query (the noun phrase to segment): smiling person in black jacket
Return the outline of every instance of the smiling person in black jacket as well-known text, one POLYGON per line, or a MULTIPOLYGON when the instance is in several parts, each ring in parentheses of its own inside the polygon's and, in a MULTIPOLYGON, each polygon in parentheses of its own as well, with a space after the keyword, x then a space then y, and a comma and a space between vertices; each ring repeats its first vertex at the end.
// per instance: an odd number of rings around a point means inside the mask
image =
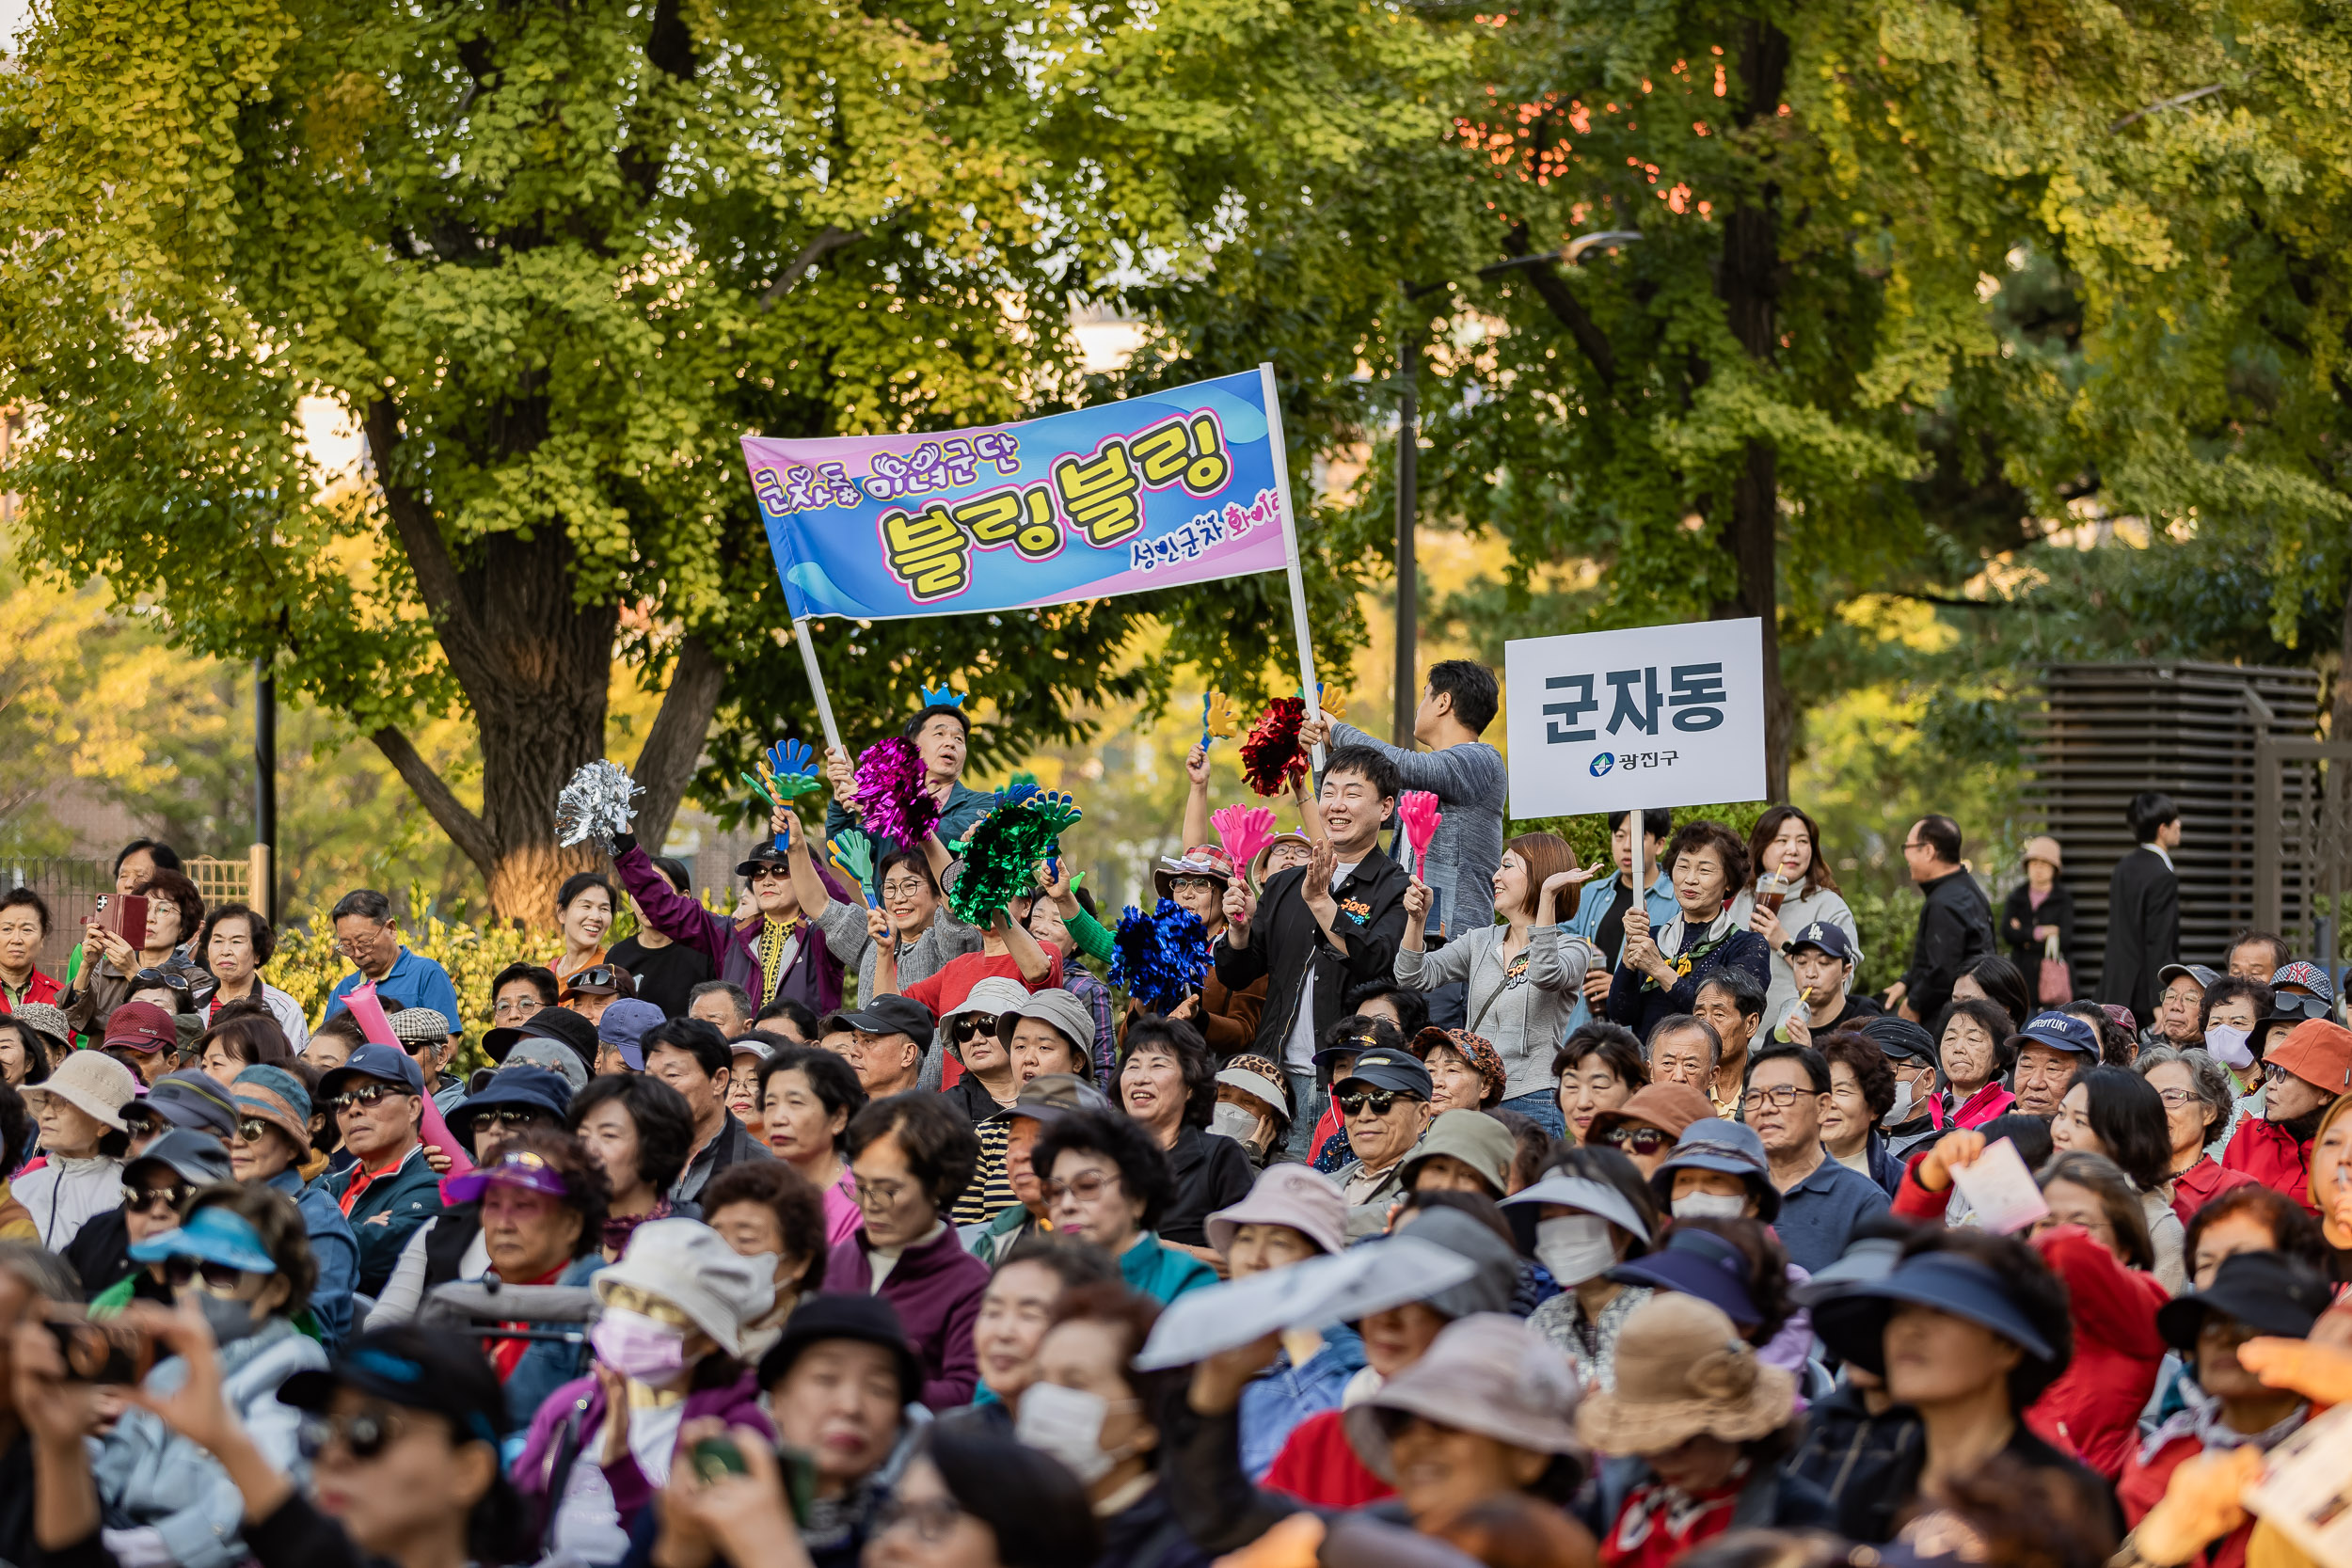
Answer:
POLYGON ((1318 800, 1326 832, 1307 865, 1276 874, 1254 904, 1238 879, 1226 894, 1227 929, 1213 951, 1219 981, 1236 991, 1269 974, 1268 991, 1255 1040, 1257 1052, 1282 1063, 1293 1091, 1293 1155, 1303 1157, 1322 1105, 1314 1085, 1313 1053, 1321 1033, 1347 1012, 1343 997, 1349 986, 1390 974, 1404 928, 1408 875, 1378 848, 1378 835, 1391 818, 1401 784, 1394 761, 1372 747, 1341 747, 1329 756, 1318 800))

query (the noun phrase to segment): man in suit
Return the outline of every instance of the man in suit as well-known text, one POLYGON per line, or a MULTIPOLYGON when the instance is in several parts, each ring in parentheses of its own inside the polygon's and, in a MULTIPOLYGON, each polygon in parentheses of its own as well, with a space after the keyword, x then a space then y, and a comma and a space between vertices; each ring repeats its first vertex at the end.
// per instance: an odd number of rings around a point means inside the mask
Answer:
POLYGON ((1323 1108, 1314 1091, 1314 1055, 1325 1030, 1344 1015, 1343 997, 1349 986, 1391 973, 1406 917, 1402 900, 1411 879, 1378 848, 1379 834, 1392 817, 1401 784, 1396 762, 1370 746, 1344 746, 1330 753, 1318 799, 1326 835, 1314 847, 1310 863, 1274 875, 1256 902, 1239 879, 1229 886, 1226 897, 1227 928, 1213 951, 1218 978, 1235 991, 1271 975, 1255 1043, 1258 1053, 1282 1063, 1294 1095, 1293 1152, 1301 1157, 1323 1108))
POLYGON ((2141 1025, 2154 1022, 2160 999, 2160 971, 2178 959, 2180 921, 2178 881, 2169 852, 2181 843, 2182 828, 2178 808, 2169 795, 2144 790, 2131 800, 2125 811, 2137 847, 2120 861, 2111 876, 2105 958, 2097 993, 2099 1002, 2126 1006, 2141 1025))

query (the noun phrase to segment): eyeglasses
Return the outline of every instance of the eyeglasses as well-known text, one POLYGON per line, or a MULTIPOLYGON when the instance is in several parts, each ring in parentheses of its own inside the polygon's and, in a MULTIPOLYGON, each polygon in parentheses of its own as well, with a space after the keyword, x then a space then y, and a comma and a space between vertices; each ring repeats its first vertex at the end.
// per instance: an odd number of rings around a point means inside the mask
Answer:
POLYGON ((245 1273, 234 1266, 182 1256, 166 1259, 163 1267, 167 1282, 175 1289, 183 1288, 200 1275, 206 1287, 216 1293, 232 1294, 242 1287, 245 1273))
POLYGON ((959 1043, 966 1041, 977 1035, 995 1036, 999 1030, 999 1020, 993 1015, 966 1013, 958 1016, 953 1022, 950 1035, 959 1043))
POLYGON ((1202 876, 1181 875, 1170 878, 1171 890, 1177 892, 1194 891, 1212 892, 1221 891, 1223 884, 1217 879, 1202 876))
POLYGON ((2197 1101, 2200 1098, 2193 1089, 2174 1087, 2158 1091, 2159 1097, 2168 1109, 2179 1109, 2197 1101))
POLYGON ((159 1207, 167 1212, 176 1212, 196 1191, 196 1185, 183 1181, 164 1188, 144 1188, 123 1183, 119 1189, 124 1209, 132 1212, 152 1212, 159 1207))
POLYGON ((315 1460, 332 1442, 339 1442, 353 1458, 364 1462, 375 1459, 405 1431, 405 1423, 398 1416, 365 1412, 347 1416, 305 1416, 298 1432, 298 1446, 306 1460, 315 1460))
POLYGON ((1645 1127, 1615 1127, 1603 1135, 1602 1141, 1610 1146, 1630 1153, 1647 1156, 1670 1148, 1675 1139, 1661 1130, 1645 1127))
POLYGON ((405 1089, 387 1083, 377 1082, 346 1091, 332 1098, 330 1103, 339 1111, 371 1107, 386 1097, 408 1093, 405 1089))
POLYGON ((861 1209, 887 1209, 897 1204, 909 1189, 909 1183, 898 1181, 873 1181, 860 1180, 856 1183, 854 1196, 861 1209))
POLYGON ((510 1130, 528 1128, 543 1124, 544 1115, 538 1108, 524 1106, 503 1106, 485 1109, 475 1114, 473 1125, 477 1131, 492 1125, 510 1130))
POLYGON ((1743 1111, 1754 1112, 1768 1104, 1783 1110, 1790 1109, 1796 1104, 1801 1095, 1818 1091, 1802 1090, 1795 1085, 1780 1085, 1775 1087, 1750 1090, 1743 1094, 1740 1103, 1743 1111))
POLYGON ((872 1532, 877 1537, 905 1525, 922 1544, 931 1546, 944 1543, 964 1513, 951 1498, 945 1496, 912 1502, 893 1496, 882 1500, 872 1513, 872 1532))
POLYGON ((914 898, 930 891, 930 884, 917 879, 895 879, 881 884, 880 893, 884 899, 902 900, 914 898))
POLYGON ((1049 1205, 1057 1204, 1065 1196, 1073 1196, 1082 1203, 1094 1201, 1109 1187, 1120 1180, 1117 1173, 1087 1172, 1068 1180, 1048 1180, 1042 1184, 1042 1194, 1049 1205))
POLYGON ((1343 1116, 1353 1117, 1369 1110, 1374 1116, 1387 1116, 1398 1101, 1409 1098, 1396 1091, 1385 1090, 1370 1090, 1339 1095, 1334 1097, 1343 1116))
POLYGON ((2292 1077, 2291 1073, 2280 1064, 2265 1062, 2264 1066, 2264 1075, 2266 1084, 2274 1085, 2285 1083, 2292 1077))
POLYGON ((527 1019, 546 1006, 535 997, 517 997, 497 1001, 493 1007, 494 1020, 502 1021, 527 1019))

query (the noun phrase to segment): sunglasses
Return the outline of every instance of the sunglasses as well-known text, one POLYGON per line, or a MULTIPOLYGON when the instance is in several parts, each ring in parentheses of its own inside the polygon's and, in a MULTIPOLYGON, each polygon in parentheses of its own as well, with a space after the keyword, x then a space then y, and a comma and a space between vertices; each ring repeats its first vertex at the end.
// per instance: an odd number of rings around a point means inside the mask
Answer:
POLYGON ((405 1424, 397 1415, 364 1413, 343 1416, 314 1415, 304 1418, 298 1434, 298 1448, 307 1460, 316 1460, 331 1443, 339 1442, 355 1460, 373 1461, 405 1431, 405 1424))
POLYGON ((404 1095, 408 1092, 404 1088, 386 1083, 375 1083, 337 1095, 329 1101, 336 1110, 348 1110, 371 1107, 389 1096, 404 1095))
POLYGON ((994 1036, 998 1033, 999 1022, 995 1016, 967 1013, 959 1016, 954 1020, 951 1031, 952 1037, 960 1043, 969 1040, 977 1035, 994 1036))
POLYGON ((611 967, 599 965, 577 972, 565 983, 565 989, 576 993, 584 988, 612 988, 615 986, 614 971, 611 967))
POLYGON ((1646 1156, 1671 1148, 1675 1140, 1671 1135, 1659 1129, 1621 1127, 1613 1128, 1604 1134, 1602 1142, 1627 1152, 1646 1156))
POLYGON ((237 1122, 236 1134, 239 1143, 257 1144, 262 1142, 275 1124, 259 1117, 244 1117, 237 1122))
POLYGON ((524 1106, 505 1106, 482 1110, 475 1115, 473 1124, 477 1130, 492 1125, 511 1130, 527 1128, 542 1124, 545 1115, 535 1108, 524 1106))
POLYGON ((151 968, 144 968, 134 976, 131 989, 135 990, 160 986, 180 992, 191 992, 190 982, 183 974, 151 968))
POLYGON ((167 1211, 175 1211, 191 1197, 196 1190, 196 1185, 183 1181, 165 1188, 145 1188, 125 1184, 120 1187, 121 1200, 126 1211, 133 1212, 151 1212, 159 1207, 167 1211))
POLYGON ((1386 1116, 1400 1100, 1409 1098, 1395 1091, 1384 1090, 1371 1090, 1343 1094, 1334 1097, 1343 1116, 1353 1117, 1369 1109, 1374 1116, 1386 1116))
POLYGON ((175 1289, 183 1288, 200 1276, 205 1286, 215 1293, 231 1294, 241 1288, 246 1273, 232 1266, 182 1256, 166 1259, 162 1265, 167 1282, 175 1289))

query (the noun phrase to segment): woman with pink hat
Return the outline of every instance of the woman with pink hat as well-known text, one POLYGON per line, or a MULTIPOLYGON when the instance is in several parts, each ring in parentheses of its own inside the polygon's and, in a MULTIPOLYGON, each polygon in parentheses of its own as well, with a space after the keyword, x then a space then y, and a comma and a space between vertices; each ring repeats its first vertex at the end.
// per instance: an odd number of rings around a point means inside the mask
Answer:
MULTIPOLYGON (((2044 1005, 2057 1005, 2071 1000, 2071 955, 2074 949, 2075 915, 2070 892, 2059 879, 2063 858, 2058 840, 2045 834, 2028 838, 2021 853, 2026 879, 2010 892, 2002 909, 1999 939, 2019 969, 2030 980, 2040 980, 2044 959, 2054 957, 2064 971, 2069 995, 2054 995, 2037 983, 2036 998, 2044 1005)), ((2059 973, 2052 971, 2052 989, 2056 988, 2059 973)))

